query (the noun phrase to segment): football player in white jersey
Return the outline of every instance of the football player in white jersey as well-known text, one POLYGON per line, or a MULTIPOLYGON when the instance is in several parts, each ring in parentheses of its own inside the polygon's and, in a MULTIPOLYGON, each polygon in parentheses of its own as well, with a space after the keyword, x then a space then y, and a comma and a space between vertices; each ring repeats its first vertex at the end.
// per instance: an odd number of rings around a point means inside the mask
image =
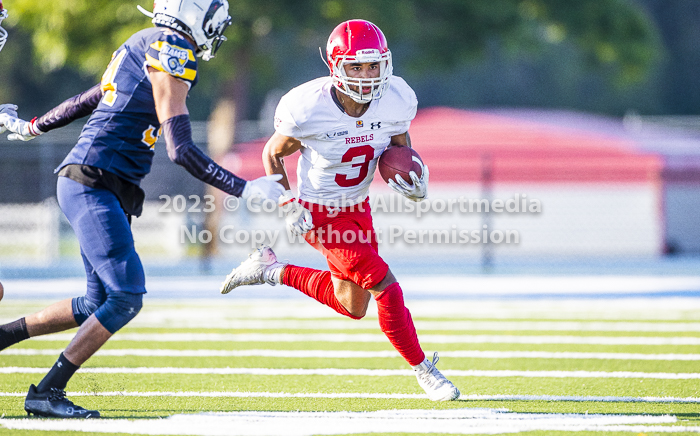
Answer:
MULTIPOLYGON (((388 145, 410 146, 408 128, 416 113, 417 101, 415 94, 402 78, 392 75, 391 55, 382 32, 376 25, 364 20, 350 20, 337 26, 330 35, 326 51, 330 76, 316 79, 293 89, 281 99, 275 114, 275 133, 267 143, 263 152, 263 162, 267 175, 280 174, 287 190, 279 202, 285 212, 288 229, 294 234, 305 234, 306 241, 326 256, 330 272, 279 263, 270 247, 262 246, 228 276, 222 286, 222 294, 239 286, 267 283, 291 286, 353 320, 363 318, 372 297, 377 301, 380 328, 397 350, 414 369, 419 383, 433 401, 444 401, 457 399, 460 391, 436 369, 437 352, 431 361, 427 359, 419 344, 411 316, 404 304, 401 286, 379 254, 368 199, 368 189, 373 177, 378 158, 388 145), (290 190, 283 158, 297 152, 301 153, 298 166, 299 195, 296 199, 290 190)), ((429 171, 424 165, 421 177, 411 174, 411 181, 400 180, 389 186, 409 199, 420 201, 426 197, 429 171)))

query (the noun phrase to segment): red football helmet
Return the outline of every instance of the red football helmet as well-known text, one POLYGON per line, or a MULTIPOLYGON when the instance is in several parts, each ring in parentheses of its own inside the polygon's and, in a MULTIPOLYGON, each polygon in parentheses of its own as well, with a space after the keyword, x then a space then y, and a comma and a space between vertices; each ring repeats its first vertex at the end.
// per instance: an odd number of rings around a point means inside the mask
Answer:
MULTIPOLYGON (((1 51, 7 39, 7 31, 1 27, 0 28, 0 49, 1 51)), ((7 10, 3 8, 2 1, 3 0, 0 0, 0 25, 7 16, 7 10)))
POLYGON ((338 25, 329 36, 326 51, 327 61, 334 85, 337 89, 359 103, 366 103, 372 100, 380 98, 388 87, 389 81, 392 74, 392 65, 391 54, 382 31, 374 24, 365 20, 349 20, 338 25), (380 74, 378 78, 368 78, 362 79, 348 77, 343 66, 350 63, 368 63, 371 62, 378 62, 380 66, 380 74), (371 87, 371 92, 366 94, 362 92, 362 87, 371 87), (357 89, 352 91, 351 86, 357 89))

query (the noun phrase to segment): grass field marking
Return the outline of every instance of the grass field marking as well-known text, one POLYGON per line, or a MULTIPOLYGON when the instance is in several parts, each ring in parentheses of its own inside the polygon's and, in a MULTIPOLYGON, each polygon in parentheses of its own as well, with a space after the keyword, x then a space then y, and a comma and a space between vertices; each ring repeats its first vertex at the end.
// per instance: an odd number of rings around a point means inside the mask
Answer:
MULTIPOLYGON (((69 392, 68 396, 133 397, 191 397, 198 398, 203 397, 222 398, 311 398, 344 399, 352 398, 357 399, 427 399, 426 394, 394 394, 372 393, 295 393, 273 392, 168 392, 164 391, 142 392, 123 392, 69 392)), ((626 397, 604 396, 566 396, 544 395, 461 395, 459 399, 470 401, 535 401, 588 402, 633 403, 663 403, 700 404, 700 398, 692 397, 679 398, 673 397, 626 397)), ((0 397, 26 397, 26 392, 0 392, 0 397)))
MULTIPOLYGON (((648 433, 700 433, 700 427, 671 426, 669 427, 657 427, 622 425, 610 425, 612 426, 601 427, 592 429, 595 431, 616 432, 627 432, 639 435, 645 435, 648 433)), ((570 429, 564 428, 559 429, 550 429, 553 431, 570 431, 570 429)), ((588 430, 585 426, 578 431, 588 430)))
MULTIPOLYGON (((639 298, 609 299, 602 305, 600 299, 589 299, 479 300, 477 305, 473 300, 422 299, 418 302, 408 302, 413 318, 417 320, 482 320, 527 321, 531 320, 617 322, 623 321, 636 322, 700 322, 700 298, 679 298, 639 298)), ((294 320, 343 321, 334 311, 300 294, 300 299, 274 299, 244 298, 228 299, 221 296, 217 298, 159 299, 147 294, 148 302, 138 316, 130 323, 130 327, 154 325, 161 326, 210 327, 219 323, 223 325, 230 321, 253 320, 294 320)), ((18 315, 34 312, 55 301, 54 297, 45 300, 27 299, 27 295, 13 290, 3 281, 5 288, 5 296, 0 307, 0 323, 16 320, 18 315), (13 299, 13 295, 24 295, 23 299, 13 299)), ((369 304, 367 319, 377 317, 376 305, 369 304)), ((84 287, 84 280, 78 287, 84 287)), ((66 296, 76 296, 74 292, 66 296)))
MULTIPOLYGON (((504 343, 527 344, 575 344, 598 345, 700 345, 700 337, 620 337, 576 336, 554 336, 544 335, 540 336, 518 335, 420 335, 421 343, 504 343)), ((256 334, 187 333, 119 333, 110 338, 110 341, 189 342, 332 342, 387 342, 386 337, 382 334, 256 334)), ((36 337, 31 340, 44 341, 70 341, 76 335, 63 333, 36 337)))
MULTIPOLYGON (((124 357, 128 356, 151 357, 267 357, 308 359, 313 358, 397 358, 401 356, 395 351, 344 351, 322 350, 278 350, 264 349, 242 350, 211 350, 207 349, 191 350, 149 349, 105 349, 97 351, 96 356, 124 357)), ((492 351, 464 350, 462 351, 444 351, 440 352, 441 357, 462 358, 517 359, 523 358, 544 359, 581 359, 667 361, 700 361, 700 354, 657 354, 621 353, 563 352, 522 351, 492 351)), ((39 349, 13 348, 1 351, 3 355, 27 356, 53 356, 62 353, 63 349, 39 349)), ((433 353, 426 350, 426 356, 433 353)))
MULTIPOLYGON (((669 291, 695 291, 700 289, 700 275, 679 275, 675 276, 653 275, 497 275, 490 276, 472 275, 405 275, 401 276, 407 293, 425 294, 427 289, 440 289, 440 293, 461 295, 476 294, 489 294, 493 295, 521 293, 590 294, 660 292, 669 291)), ((153 295, 181 292, 192 293, 192 289, 201 289, 203 296, 209 296, 220 288, 221 276, 151 276, 148 281, 148 289, 153 295)), ((23 293, 35 292, 50 293, 72 293, 86 282, 83 277, 39 279, 32 278, 20 279, 6 279, 7 287, 23 293)), ((265 285, 262 289, 275 289, 265 285)))
POLYGON ((632 428, 640 432, 658 432, 700 431, 700 427, 660 426, 678 422, 675 416, 579 414, 516 413, 501 409, 464 408, 449 410, 383 410, 371 412, 236 412, 175 415, 165 419, 151 419, 129 420, 124 419, 68 420, 0 419, 0 426, 11 429, 56 431, 123 432, 145 434, 202 435, 206 436, 280 434, 296 436, 362 433, 414 433, 495 434, 509 432, 541 430, 546 431, 579 431, 583 430, 608 431, 614 427, 618 431, 632 428))
MULTIPOLYGON (((304 369, 294 368, 290 369, 272 368, 229 368, 141 367, 130 368, 124 367, 82 367, 80 373, 105 374, 188 374, 211 375, 237 375, 241 374, 254 375, 313 375, 336 376, 416 376, 412 370, 361 369, 344 369, 330 368, 304 369)), ((526 371, 504 370, 452 370, 446 369, 441 371, 445 376, 458 377, 517 377, 540 378, 624 378, 647 379, 666 379, 677 380, 700 379, 700 373, 655 373, 620 371, 609 372, 597 371, 526 371)), ((47 372, 45 368, 19 367, 0 367, 0 374, 30 374, 47 372)))
MULTIPOLYGON (((414 320, 416 328, 422 331, 477 331, 481 330, 494 331, 570 331, 649 332, 700 332, 700 323, 684 322, 673 323, 653 322, 619 322, 613 321, 605 322, 589 321, 477 321, 428 321, 414 320)), ((327 331, 338 330, 342 331, 375 328, 377 321, 376 317, 365 317, 362 322, 347 320, 232 320, 223 315, 216 320, 217 328, 249 330, 319 330, 327 331)), ((149 327, 168 327, 173 326, 172 320, 157 313, 141 313, 132 326, 149 327)), ((188 315, 184 313, 176 326, 183 328, 197 328, 211 326, 213 322, 199 314, 188 315)))

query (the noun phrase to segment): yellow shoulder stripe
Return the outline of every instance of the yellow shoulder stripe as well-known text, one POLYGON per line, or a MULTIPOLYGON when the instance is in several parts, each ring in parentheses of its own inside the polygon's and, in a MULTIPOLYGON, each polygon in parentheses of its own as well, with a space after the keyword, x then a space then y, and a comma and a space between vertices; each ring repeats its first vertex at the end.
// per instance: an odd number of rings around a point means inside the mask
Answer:
MULTIPOLYGON (((163 67, 159 59, 154 58, 148 54, 146 54, 146 58, 148 62, 148 65, 154 68, 158 71, 167 72, 163 67)), ((187 80, 192 81, 195 79, 197 71, 193 69, 184 68, 184 72, 181 74, 172 75, 175 77, 181 78, 187 80)))
POLYGON ((151 44, 150 47, 160 52, 161 51, 164 44, 166 44, 171 47, 179 50, 186 51, 188 56, 188 60, 191 61, 195 61, 196 59, 192 50, 188 48, 185 48, 174 45, 172 45, 164 41, 160 40, 151 44))
POLYGON ((148 65, 160 71, 161 71, 165 72, 160 61, 160 60, 157 59, 146 53, 146 58, 148 62, 148 65))

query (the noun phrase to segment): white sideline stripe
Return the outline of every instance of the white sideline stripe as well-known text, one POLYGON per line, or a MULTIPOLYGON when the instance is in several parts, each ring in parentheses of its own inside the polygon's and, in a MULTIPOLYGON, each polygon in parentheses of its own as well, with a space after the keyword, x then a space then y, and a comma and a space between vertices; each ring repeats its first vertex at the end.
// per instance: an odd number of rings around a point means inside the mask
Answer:
MULTIPOLYGON (((276 368, 207 368, 165 367, 89 367, 80 369, 81 373, 104 374, 182 374, 215 375, 311 375, 338 376, 415 376, 413 370, 357 369, 318 368, 310 369, 292 368, 288 369, 276 368)), ((540 378, 630 378, 653 379, 671 379, 675 380, 700 379, 700 373, 655 373, 620 371, 609 372, 599 371, 526 371, 504 370, 441 370, 445 376, 460 377, 517 377, 540 378)), ((47 368, 27 367, 0 367, 0 374, 26 374, 45 373, 47 368)))
MULTIPOLYGON (((422 331, 579 331, 642 332, 700 332, 700 323, 680 322, 676 323, 626 322, 584 322, 516 321, 421 321, 414 321, 417 330, 422 331)), ((216 324, 217 328, 248 330, 319 330, 324 331, 341 330, 360 330, 373 329, 377 327, 377 320, 373 316, 365 319, 370 322, 323 320, 308 321, 300 320, 234 320, 217 317, 216 324)), ((212 325, 210 319, 199 314, 194 317, 179 311, 179 318, 175 316, 168 318, 159 313, 141 313, 137 319, 140 326, 163 327, 171 327, 178 324, 184 327, 203 327, 212 325)))
MULTIPOLYGON (((352 398, 359 399, 427 399, 426 394, 394 394, 372 393, 295 393, 273 392, 162 392, 158 391, 148 392, 129 392, 120 391, 116 392, 69 392, 68 396, 78 397, 83 396, 118 397, 171 397, 254 398, 311 398, 344 399, 352 398)), ((544 395, 461 395, 458 399, 473 401, 550 401, 573 402, 612 402, 635 403, 700 403, 700 398, 692 397, 683 398, 667 397, 626 397, 604 396, 566 396, 544 395)), ((0 397, 25 397, 27 392, 0 392, 0 397)))
POLYGON ((637 433, 648 432, 700 432, 700 427, 664 426, 658 424, 677 423, 677 418, 673 416, 582 414, 515 413, 504 409, 476 409, 467 408, 452 410, 383 410, 371 412, 243 412, 188 414, 175 415, 164 419, 43 420, 33 419, 0 419, 0 426, 10 429, 58 431, 115 432, 136 434, 169 435, 233 436, 282 434, 290 436, 302 436, 359 433, 404 433, 497 434, 527 431, 633 431, 637 433))
MULTIPOLYGON (((322 350, 266 350, 262 349, 242 350, 209 350, 205 349, 193 350, 147 349, 111 349, 97 351, 96 356, 124 357, 129 356, 154 357, 266 357, 289 358, 397 358, 401 357, 397 351, 344 351, 322 350)), ((439 356, 455 358, 489 358, 500 359, 517 358, 552 359, 582 359, 666 361, 700 361, 700 354, 657 354, 621 353, 558 352, 524 351, 490 351, 466 350, 464 351, 441 351, 439 356)), ((63 349, 13 349, 2 350, 2 355, 31 356, 55 356, 61 353, 63 349)), ((425 354, 431 355, 432 351, 425 354)))
MULTIPOLYGON (((438 293, 445 295, 466 296, 529 294, 544 295, 548 294, 565 295, 603 295, 612 293, 629 294, 669 292, 695 292, 700 290, 700 276, 626 275, 565 275, 561 276, 539 275, 495 275, 491 276, 471 275, 442 275, 436 276, 414 275, 402 275, 400 280, 404 293, 411 295, 422 295, 438 293)), ((166 295, 180 292, 202 296, 216 296, 224 276, 213 276, 149 277, 147 289, 149 293, 155 295, 166 295)), ((44 294, 58 294, 73 293, 85 287, 85 277, 74 278, 30 279, 6 279, 6 288, 12 289, 19 294, 39 293, 44 294)))
MULTIPOLYGON (((425 299, 409 306, 414 319, 508 321, 518 320, 525 321, 536 320, 594 322, 612 321, 647 322, 700 322, 700 298, 679 297, 673 298, 635 298, 605 300, 603 305, 599 299, 584 299, 480 300, 478 305, 466 300, 425 299)), ((344 321, 326 307, 300 294, 300 299, 263 299, 247 298, 225 299, 217 292, 219 298, 188 298, 150 299, 148 304, 129 325, 133 327, 209 328, 213 325, 221 325, 224 329, 228 321, 257 320, 293 320, 344 321)), ((11 289, 3 280, 6 291, 2 304, 4 315, 0 314, 0 324, 15 321, 17 311, 24 313, 31 307, 33 311, 42 309, 54 300, 26 299, 31 297, 11 289), (13 299, 12 295, 23 296, 23 299, 13 299), (17 309, 10 312, 6 311, 13 307, 17 309)), ((377 314, 376 305, 369 305, 366 320, 375 330, 377 314)), ((74 292, 68 296, 79 295, 74 292)))
MULTIPOLYGON (((531 336, 509 335, 420 335, 421 343, 507 343, 530 344, 579 344, 602 345, 700 345, 700 337, 631 337, 579 336, 531 336)), ((206 333, 119 333, 110 338, 110 341, 193 342, 341 342, 387 342, 386 336, 382 334, 228 334, 206 333)), ((32 338, 41 341, 70 341, 75 334, 60 333, 32 338)))

